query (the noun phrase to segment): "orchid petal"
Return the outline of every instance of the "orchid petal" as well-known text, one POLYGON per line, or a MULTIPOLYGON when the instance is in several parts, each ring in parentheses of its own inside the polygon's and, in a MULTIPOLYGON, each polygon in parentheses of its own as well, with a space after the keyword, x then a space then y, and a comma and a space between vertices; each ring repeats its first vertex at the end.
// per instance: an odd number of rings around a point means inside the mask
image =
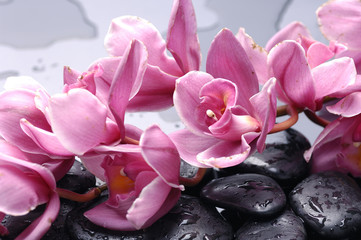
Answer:
POLYGON ((194 70, 199 70, 201 58, 200 53, 200 46, 197 35, 197 24, 194 9, 191 0, 177 0, 173 2, 172 12, 170 19, 168 28, 167 43, 167 47, 184 73, 194 70))
POLYGON ((81 76, 81 73, 67 66, 64 66, 63 71, 63 77, 64 85, 68 85, 75 84, 80 76, 81 76))
POLYGON ((123 56, 126 48, 131 40, 136 39, 144 43, 148 51, 149 55, 148 63, 155 66, 159 66, 161 70, 175 76, 179 76, 183 75, 175 60, 167 56, 166 48, 166 44, 158 30, 149 22, 138 17, 128 16, 114 18, 108 32, 105 38, 105 45, 108 52, 114 56, 123 56))
POLYGON ((361 42, 360 38, 354 36, 360 36, 361 32, 361 1, 345 0, 341 1, 330 1, 323 5, 318 9, 316 13, 318 17, 318 21, 320 25, 320 29, 325 36, 330 40, 334 40, 345 44, 352 49, 361 49, 361 42))
POLYGON ((312 39, 312 38, 307 28, 300 22, 294 21, 283 28, 272 37, 267 43, 265 48, 268 52, 269 51, 275 46, 279 43, 285 40, 296 40, 302 36, 306 37, 307 38, 312 39))
POLYGON ((208 132, 208 126, 202 122, 198 122, 197 118, 192 110, 191 112, 190 109, 197 109, 201 101, 199 93, 203 85, 213 80, 212 76, 206 73, 202 72, 192 71, 181 77, 177 80, 176 89, 173 96, 174 100, 175 107, 180 118, 185 125, 192 131, 198 134, 203 134, 204 132, 208 132))
POLYGON ((197 154, 204 151, 210 147, 216 144, 222 140, 212 137, 202 136, 196 135, 186 129, 182 130, 179 130, 175 132, 168 134, 176 146, 179 153, 182 159, 188 163, 194 166, 204 168, 208 168, 211 166, 198 162, 196 158, 197 154))
POLYGON ((23 89, 28 90, 34 92, 38 90, 38 89, 42 89, 44 90, 43 86, 38 82, 32 78, 27 76, 18 76, 16 77, 8 77, 4 85, 4 89, 8 91, 13 90, 23 89))
POLYGON ((354 92, 344 98, 338 102, 334 105, 330 106, 327 106, 327 110, 332 113, 335 114, 340 115, 344 117, 352 117, 357 115, 361 113, 361 109, 360 105, 361 99, 361 92, 354 92))
POLYGON ((141 42, 134 40, 127 49, 116 71, 112 84, 110 88, 109 99, 109 106, 115 118, 120 130, 121 137, 125 136, 124 135, 124 117, 126 108, 129 100, 138 92, 140 87, 142 83, 142 78, 144 74, 146 67, 147 53, 145 47, 141 42))
POLYGON ((264 84, 268 79, 267 58, 267 51, 260 46, 256 44, 252 38, 247 34, 245 33, 245 29, 241 27, 236 35, 236 37, 240 42, 242 46, 249 58, 255 70, 258 80, 260 84, 264 84))
POLYGON ((278 81, 282 89, 290 100, 289 104, 302 108, 306 107, 312 110, 315 110, 315 101, 314 103, 315 93, 314 84, 310 68, 308 65, 304 50, 301 45, 294 41, 284 41, 273 48, 270 52, 268 61, 271 71, 278 81))
POLYGON ((322 43, 318 42, 313 44, 308 48, 307 53, 307 59, 311 69, 327 61, 333 57, 335 55, 334 54, 329 48, 329 47, 322 43))
POLYGON ((49 102, 49 115, 53 131, 58 138, 61 144, 67 149, 77 155, 81 155, 92 148, 101 143, 106 132, 105 123, 106 125, 107 108, 92 94, 86 90, 80 89, 72 89, 66 94, 59 94, 52 97, 49 102))
POLYGON ((250 108, 249 99, 252 95, 258 92, 259 89, 258 80, 251 62, 241 44, 235 37, 231 31, 227 29, 222 29, 217 35, 213 41, 208 52, 206 68, 208 73, 209 73, 215 78, 222 78, 227 79, 235 83, 239 91, 239 104, 248 109, 250 108))
POLYGON ((139 145, 140 145, 142 151, 142 155, 144 159, 165 182, 171 187, 183 189, 183 187, 179 185, 179 180, 178 180, 180 165, 180 158, 178 153, 176 147, 169 137, 164 133, 161 130, 157 125, 152 125, 146 129, 141 137, 139 145))
POLYGON ((315 95, 316 100, 321 99, 326 96, 328 96, 336 92, 344 90, 348 86, 355 83, 356 77, 356 71, 353 60, 350 58, 345 57, 343 58, 339 58, 322 64, 312 69, 312 73, 314 80, 314 84, 316 92, 316 97, 315 95))

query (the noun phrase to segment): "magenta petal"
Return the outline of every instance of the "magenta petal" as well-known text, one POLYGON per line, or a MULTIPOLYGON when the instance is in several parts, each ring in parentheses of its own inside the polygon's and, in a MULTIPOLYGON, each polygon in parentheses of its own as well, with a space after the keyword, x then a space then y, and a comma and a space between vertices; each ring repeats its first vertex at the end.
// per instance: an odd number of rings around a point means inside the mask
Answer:
POLYGON ((205 168, 209 168, 210 166, 198 162, 196 157, 198 153, 202 152, 221 141, 223 141, 214 137, 200 136, 196 135, 186 129, 182 130, 179 130, 170 134, 170 137, 176 146, 179 152, 182 159, 188 163, 197 167, 205 168))
POLYGON ((345 44, 352 49, 361 49, 361 39, 355 36, 361 36, 361 2, 353 0, 344 0, 342 1, 330 1, 320 7, 317 11, 318 19, 322 33, 330 40, 334 40, 345 44))
POLYGON ((160 210, 164 202, 167 198, 172 188, 167 184, 159 177, 157 177, 149 184, 144 188, 142 190, 139 196, 133 203, 128 212, 126 216, 129 221, 134 225, 136 229, 140 229, 145 227, 147 227, 143 225, 160 210))
POLYGON ((199 93, 204 84, 212 81, 213 77, 206 73, 202 72, 192 71, 181 77, 177 81, 176 89, 173 96, 174 102, 175 107, 179 116, 183 122, 191 131, 199 134, 203 134, 204 132, 208 132, 208 126, 203 123, 198 121, 197 117, 193 112, 198 108, 201 101, 199 93), (192 109, 192 111, 189 110, 192 109))
POLYGON ((210 167, 222 168, 229 167, 237 165, 245 160, 249 155, 251 151, 251 148, 245 140, 243 136, 241 141, 221 141, 202 152, 197 155, 197 160, 201 163, 210 167))
POLYGON ((105 39, 105 45, 109 53, 114 56, 123 56, 124 53, 130 41, 136 39, 144 43, 149 54, 148 63, 154 66, 159 66, 161 70, 175 76, 179 76, 184 75, 174 59, 167 56, 166 43, 157 29, 149 22, 136 16, 126 16, 113 19, 110 27, 105 39))
POLYGON ((256 72, 257 77, 260 84, 264 84, 269 78, 268 76, 267 61, 267 51, 260 46, 256 44, 252 38, 248 35, 245 33, 245 29, 241 27, 236 35, 236 37, 240 42, 245 51, 249 58, 256 72))
POLYGON ((73 156, 74 154, 69 151, 65 148, 62 145, 55 134, 36 127, 29 122, 25 119, 22 119, 20 123, 21 127, 26 134, 41 148, 48 153, 52 155, 59 156, 73 156))
POLYGON ((316 93, 316 99, 321 99, 324 97, 343 90, 347 87, 352 84, 356 82, 356 71, 354 63, 351 58, 343 57, 344 58, 339 58, 322 64, 312 70, 312 75, 313 75, 316 93))
POLYGON ((268 61, 270 68, 270 70, 279 83, 283 91, 291 101, 290 104, 302 108, 306 107, 312 110, 316 107, 314 102, 315 96, 314 82, 311 74, 311 70, 308 65, 304 50, 301 45, 294 41, 284 41, 276 46, 270 51, 268 61))
POLYGON ((239 95, 240 104, 249 110, 249 98, 253 95, 258 92, 259 88, 258 81, 254 68, 245 51, 239 41, 235 37, 231 31, 227 29, 222 29, 217 35, 213 41, 208 52, 206 68, 208 73, 209 73, 215 78, 223 78, 231 81, 235 83, 239 91, 239 95))
POLYGON ((285 40, 296 40, 302 36, 306 37, 307 38, 312 39, 312 38, 307 28, 300 22, 295 21, 289 24, 283 28, 272 37, 267 43, 265 48, 268 52, 269 51, 275 46, 279 43, 285 40))
POLYGON ((327 107, 327 110, 332 113, 340 115, 346 117, 352 117, 357 115, 361 113, 361 109, 360 105, 361 101, 361 92, 354 92, 344 98, 334 105, 330 106, 327 107))
POLYGON ((151 166, 168 185, 172 187, 177 188, 183 189, 183 187, 179 185, 179 180, 180 158, 178 153, 176 147, 169 137, 164 133, 161 130, 157 125, 152 125, 146 129, 141 137, 139 144, 141 148, 143 157, 147 163, 151 166))
POLYGON ((124 117, 126 108, 129 100, 138 92, 140 87, 142 83, 144 73, 146 68, 147 54, 145 47, 141 42, 134 40, 130 44, 125 53, 116 71, 112 84, 110 88, 109 97, 109 106, 115 118, 120 130, 121 138, 124 134, 124 117))
POLYGON ((191 0, 177 0, 173 2, 172 12, 170 19, 168 28, 167 43, 167 49, 171 52, 173 56, 184 73, 194 70, 199 70, 201 58, 200 53, 200 45, 198 40, 197 31, 197 24, 194 9, 191 0))
POLYGON ((63 71, 63 77, 64 85, 68 85, 75 84, 80 76, 81 76, 81 73, 67 66, 64 66, 63 71))
POLYGON ((314 43, 308 48, 307 53, 307 58, 311 69, 325 62, 330 59, 334 56, 334 52, 332 52, 329 48, 329 47, 322 43, 318 42, 316 43, 314 43))
POLYGON ((81 89, 72 89, 66 94, 59 94, 52 97, 49 102, 49 114, 53 131, 58 138, 61 144, 67 149, 77 155, 81 155, 92 148, 101 143, 104 138, 106 131, 105 127, 107 114, 107 108, 92 94, 89 91, 81 89))

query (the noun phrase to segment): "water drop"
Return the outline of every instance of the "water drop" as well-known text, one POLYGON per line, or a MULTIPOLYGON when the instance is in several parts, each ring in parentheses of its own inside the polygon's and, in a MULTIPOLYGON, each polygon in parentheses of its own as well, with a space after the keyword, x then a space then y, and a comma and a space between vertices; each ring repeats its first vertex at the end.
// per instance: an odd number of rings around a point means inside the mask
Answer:
POLYGON ((178 239, 180 240, 191 240, 196 238, 197 236, 197 234, 193 232, 191 233, 187 233, 183 235, 178 239))

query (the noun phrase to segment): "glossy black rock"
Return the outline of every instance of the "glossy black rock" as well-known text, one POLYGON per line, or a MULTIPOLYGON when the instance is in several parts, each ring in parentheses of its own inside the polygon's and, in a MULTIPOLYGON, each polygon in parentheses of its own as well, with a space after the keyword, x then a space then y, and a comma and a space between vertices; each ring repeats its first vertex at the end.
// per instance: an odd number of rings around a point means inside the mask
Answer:
POLYGON ((291 240, 307 240, 307 234, 304 226, 302 220, 291 211, 287 210, 279 216, 273 219, 266 221, 253 221, 245 223, 241 228, 237 231, 235 240, 270 240, 274 239, 291 240))
POLYGON ((280 213, 286 205, 286 197, 280 186, 272 178, 258 174, 238 174, 216 179, 213 180, 204 187, 201 192, 201 196, 210 202, 219 207, 238 210, 241 214, 254 217, 271 217, 280 213))
POLYGON ((170 212, 160 219, 149 228, 146 230, 148 235, 152 236, 153 239, 160 240, 167 240, 171 239, 182 240, 200 239, 205 240, 229 240, 233 239, 233 232, 232 228, 220 215, 215 208, 206 204, 196 197, 184 195, 182 195, 175 207, 170 212))
POLYGON ((221 171, 221 174, 228 175, 226 174, 243 173, 257 173, 269 176, 276 180, 281 186, 283 188, 287 191, 291 190, 296 184, 308 175, 308 166, 303 156, 304 151, 310 148, 310 142, 299 132, 292 129, 287 129, 287 130, 273 134, 268 134, 266 141, 266 148, 262 153, 256 152, 250 156, 243 162, 237 166, 225 169, 221 171))
POLYGON ((295 213, 300 216, 308 227, 321 236, 327 239, 333 239, 352 238, 353 235, 359 234, 361 227, 361 190, 353 179, 344 174, 337 172, 325 172, 312 175, 305 179, 292 190, 289 196, 291 206, 295 213))

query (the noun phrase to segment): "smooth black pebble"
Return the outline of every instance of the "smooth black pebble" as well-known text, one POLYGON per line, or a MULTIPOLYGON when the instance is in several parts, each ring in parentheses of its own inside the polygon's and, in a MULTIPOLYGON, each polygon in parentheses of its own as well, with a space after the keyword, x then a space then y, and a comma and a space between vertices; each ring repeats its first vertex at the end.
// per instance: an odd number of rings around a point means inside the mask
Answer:
POLYGON ((270 177, 258 174, 238 174, 216 179, 215 179, 208 183, 201 191, 201 196, 216 206, 227 209, 234 209, 238 211, 243 215, 259 218, 270 217, 274 216, 282 212, 286 205, 286 198, 285 194, 277 182, 270 177))

